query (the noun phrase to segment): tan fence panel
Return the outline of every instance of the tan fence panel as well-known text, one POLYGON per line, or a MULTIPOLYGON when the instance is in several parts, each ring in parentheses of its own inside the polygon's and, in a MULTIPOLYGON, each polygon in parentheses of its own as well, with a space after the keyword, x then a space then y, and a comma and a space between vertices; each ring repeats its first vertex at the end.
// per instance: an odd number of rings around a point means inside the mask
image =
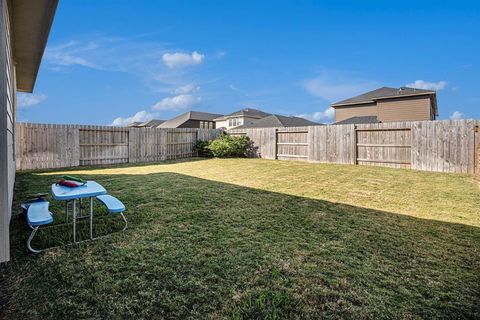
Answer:
POLYGON ((291 128, 282 128, 276 129, 276 158, 280 160, 291 160, 308 161, 308 150, 309 146, 308 139, 308 127, 295 127, 291 128))
POLYGON ((326 152, 327 162, 333 163, 350 164, 355 163, 355 140, 354 125, 336 125, 334 126, 327 126, 326 148, 326 152))
POLYGON ((124 163, 129 163, 129 132, 127 128, 122 128, 95 126, 82 126, 79 128, 80 150, 80 166, 91 165, 104 165, 124 163))
POLYGON ((474 135, 475 126, 480 122, 475 120, 452 120, 448 121, 424 121, 411 123, 412 133, 412 169, 431 171, 463 173, 474 173, 474 160, 475 156, 474 149, 475 138, 474 135))
POLYGON ((176 129, 166 129, 166 158, 170 160, 172 159, 187 158, 192 157, 197 155, 194 149, 195 144, 197 140, 197 129, 183 128, 176 129))
POLYGON ((17 170, 55 168, 75 166, 79 166, 79 142, 78 129, 74 126, 50 124, 42 124, 16 123, 16 166, 17 170))
POLYGON ((355 133, 353 125, 337 125, 335 126, 316 126, 308 127, 309 147, 308 160, 314 162, 351 164, 355 163, 355 133))
POLYGON ((356 134, 356 146, 357 164, 364 165, 371 165, 384 166, 398 168, 411 168, 411 153, 412 143, 411 130, 410 126, 401 122, 399 123, 387 123, 380 125, 358 125, 355 130, 356 134))
POLYGON ((17 123, 16 132, 16 162, 17 170, 58 168, 63 167, 70 167, 82 165, 104 165, 124 163, 156 162, 168 159, 175 159, 196 156, 194 145, 198 138, 205 140, 212 140, 221 134, 222 130, 210 129, 163 129, 141 128, 124 128, 104 126, 64 125, 17 123))
POLYGON ((166 139, 167 135, 165 129, 141 128, 129 128, 129 162, 134 163, 144 163, 162 161, 166 160, 166 139))
POLYGON ((245 129, 233 129, 228 131, 227 133, 235 136, 242 135, 247 135, 250 139, 252 143, 252 148, 250 156, 255 157, 269 159, 276 159, 276 128, 247 128, 245 129))

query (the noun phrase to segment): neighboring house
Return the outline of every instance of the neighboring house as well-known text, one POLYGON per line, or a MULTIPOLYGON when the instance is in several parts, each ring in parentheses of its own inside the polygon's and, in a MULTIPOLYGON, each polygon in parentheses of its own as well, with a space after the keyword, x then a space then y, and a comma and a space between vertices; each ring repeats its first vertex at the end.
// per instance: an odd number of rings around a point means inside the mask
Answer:
POLYGON ((15 175, 15 131, 16 91, 32 92, 57 6, 59 0, 0 0, 0 12, 2 16, 0 20, 0 95, 1 99, 0 106, 0 263, 8 261, 10 257, 9 232, 15 175))
POLYGON ((418 89, 405 87, 397 88, 383 87, 355 97, 331 104, 331 107, 335 109, 335 124, 373 123, 382 122, 405 121, 435 120, 438 115, 436 91, 418 89))
POLYGON ((158 126, 158 128, 203 128, 214 129, 216 128, 214 119, 219 117, 223 115, 203 112, 190 111, 182 114, 172 119, 166 121, 158 126))
POLYGON ((133 122, 129 124, 124 127, 137 127, 143 123, 141 122, 133 122))
POLYGON ((291 127, 312 126, 321 125, 321 124, 307 120, 303 118, 291 116, 273 115, 265 117, 254 122, 243 125, 235 128, 235 129, 252 128, 277 127, 291 127))
POLYGON ((267 116, 272 115, 256 109, 246 108, 224 116, 214 119, 216 124, 216 128, 220 128, 231 129, 239 126, 253 123, 267 116))
POLYGON ((155 128, 159 127, 162 123, 166 122, 166 120, 158 120, 154 119, 146 122, 134 122, 130 124, 126 125, 126 127, 143 128, 155 128))

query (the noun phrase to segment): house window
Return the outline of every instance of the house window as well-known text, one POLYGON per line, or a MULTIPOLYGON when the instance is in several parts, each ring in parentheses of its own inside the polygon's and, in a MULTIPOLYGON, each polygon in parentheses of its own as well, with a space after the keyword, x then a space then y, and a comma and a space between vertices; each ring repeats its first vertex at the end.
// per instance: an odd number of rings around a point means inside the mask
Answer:
POLYGON ((208 125, 209 129, 214 129, 214 122, 209 122, 208 125))
POLYGON ((229 119, 229 127, 233 127, 238 126, 243 124, 242 118, 231 118, 233 119, 229 119))

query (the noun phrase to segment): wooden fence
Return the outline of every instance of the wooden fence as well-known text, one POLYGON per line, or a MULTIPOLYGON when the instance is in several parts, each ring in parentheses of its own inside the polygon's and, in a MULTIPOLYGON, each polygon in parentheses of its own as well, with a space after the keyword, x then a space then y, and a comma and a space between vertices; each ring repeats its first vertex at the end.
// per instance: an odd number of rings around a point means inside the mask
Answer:
POLYGON ((254 151, 252 156, 270 159, 298 160, 316 162, 385 166, 399 168, 408 168, 429 171, 465 173, 480 173, 480 120, 452 120, 450 121, 423 121, 352 125, 333 125, 287 128, 267 128, 233 129, 228 131, 230 135, 248 135, 254 144, 254 151))
POLYGON ((163 161, 171 159, 186 158, 196 156, 194 145, 197 140, 212 140, 220 134, 221 130, 209 129, 162 129, 140 128, 126 128, 103 126, 62 125, 46 124, 16 123, 16 170, 57 168, 90 165, 103 165, 125 163, 142 163, 163 161))

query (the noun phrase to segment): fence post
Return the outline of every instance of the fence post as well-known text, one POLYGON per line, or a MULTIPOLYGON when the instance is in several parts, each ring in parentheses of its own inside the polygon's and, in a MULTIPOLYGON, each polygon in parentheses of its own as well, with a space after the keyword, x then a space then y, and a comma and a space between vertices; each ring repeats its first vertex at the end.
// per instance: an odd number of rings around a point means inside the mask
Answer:
POLYGON ((73 141, 74 139, 73 146, 74 151, 73 154, 73 166, 80 166, 80 156, 81 158, 80 149, 80 130, 79 126, 74 126, 73 133, 73 141))
MULTIPOLYGON (((199 135, 199 130, 202 130, 200 129, 196 129, 195 141, 194 148, 195 149, 195 146, 197 143, 199 135)), ((198 151, 199 150, 195 150, 194 154, 196 154, 196 158, 197 157, 199 156, 198 151)))
POLYGON ((278 160, 278 128, 276 128, 275 131, 274 138, 274 142, 275 146, 274 148, 275 152, 274 159, 277 160, 278 160))
POLYGON ((480 174, 480 127, 479 125, 475 125, 474 130, 474 142, 473 144, 474 150, 473 149, 474 156, 473 174, 480 174))
POLYGON ((354 165, 358 165, 358 150, 357 133, 357 125, 354 125, 353 128, 354 128, 353 133, 354 134, 353 139, 353 155, 354 165))

